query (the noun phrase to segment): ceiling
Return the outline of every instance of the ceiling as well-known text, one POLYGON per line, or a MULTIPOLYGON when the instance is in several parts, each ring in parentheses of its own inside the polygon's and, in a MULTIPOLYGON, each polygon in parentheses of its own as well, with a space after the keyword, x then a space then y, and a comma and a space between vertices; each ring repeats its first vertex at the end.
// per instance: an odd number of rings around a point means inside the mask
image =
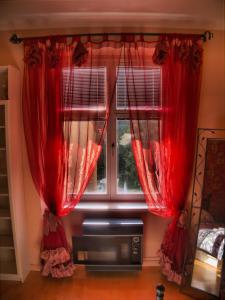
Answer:
POLYGON ((32 0, 28 1, 20 0, 0 0, 0 31, 18 30, 66 28, 83 27, 87 28, 100 27, 137 27, 142 28, 146 27, 159 28, 201 29, 220 30, 224 30, 224 0, 125 0, 75 0, 71 1, 63 0, 59 1, 51 0, 32 0))

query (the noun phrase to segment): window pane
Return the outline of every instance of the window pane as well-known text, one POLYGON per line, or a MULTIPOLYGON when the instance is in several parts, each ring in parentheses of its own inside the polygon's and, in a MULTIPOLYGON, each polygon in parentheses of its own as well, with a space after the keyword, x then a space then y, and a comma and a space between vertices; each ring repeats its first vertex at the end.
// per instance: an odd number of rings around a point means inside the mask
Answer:
POLYGON ((160 67, 134 67, 130 68, 126 67, 118 67, 117 94, 117 109, 123 109, 128 107, 128 98, 131 106, 137 109, 152 108, 159 107, 160 105, 161 75, 161 71, 160 67))
POLYGON ((91 68, 83 68, 63 69, 63 89, 64 103, 72 106, 73 108, 82 109, 88 108, 89 109, 98 109, 105 106, 106 94, 106 67, 93 67, 91 68))
POLYGON ((95 194, 106 193, 107 191, 106 169, 106 145, 104 142, 103 148, 98 160, 97 165, 89 182, 87 187, 85 191, 85 194, 95 194))
MULTIPOLYGON (((68 176, 67 193, 70 194, 72 193, 75 194, 79 192, 84 179, 85 174, 89 171, 90 165, 93 161, 94 150, 93 147, 96 147, 100 137, 97 135, 101 131, 105 123, 101 121, 70 121, 64 123, 64 132, 66 140, 68 138, 70 142, 69 172, 68 176), (92 158, 90 161, 90 156, 92 158)), ((106 193, 106 147, 104 142, 103 148, 98 159, 96 167, 94 171, 87 187, 85 193, 106 193)))
POLYGON ((139 182, 132 150, 131 142, 130 125, 130 120, 117 120, 117 193, 129 194, 142 193, 142 191, 139 182))

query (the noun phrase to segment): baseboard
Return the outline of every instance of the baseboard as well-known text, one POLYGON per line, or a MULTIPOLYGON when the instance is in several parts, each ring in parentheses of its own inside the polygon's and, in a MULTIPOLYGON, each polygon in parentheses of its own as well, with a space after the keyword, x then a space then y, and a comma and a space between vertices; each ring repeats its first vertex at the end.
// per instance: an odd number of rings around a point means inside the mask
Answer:
POLYGON ((41 270, 41 266, 38 264, 30 264, 30 270, 33 271, 40 271, 41 270))
POLYGON ((143 267, 155 266, 159 266, 159 257, 157 256, 153 256, 149 257, 144 257, 143 260, 143 267))
POLYGON ((0 280, 13 281, 21 281, 21 277, 17 274, 0 274, 0 280))
MULTIPOLYGON (((143 264, 142 266, 144 267, 159 266, 159 257, 157 256, 152 256, 150 257, 144 257, 143 260, 143 264)), ((37 264, 30 264, 30 270, 33 271, 39 271, 41 270, 41 266, 37 264)))
POLYGON ((31 266, 27 265, 27 268, 24 270, 23 271, 21 278, 22 283, 25 281, 30 271, 30 268, 29 267, 31 266))

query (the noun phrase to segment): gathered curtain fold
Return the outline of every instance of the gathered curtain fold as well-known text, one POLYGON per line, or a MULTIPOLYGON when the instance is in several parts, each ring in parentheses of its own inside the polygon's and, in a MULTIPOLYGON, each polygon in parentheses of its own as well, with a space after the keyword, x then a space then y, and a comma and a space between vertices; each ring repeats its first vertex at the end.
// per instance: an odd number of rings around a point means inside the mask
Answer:
MULTIPOLYGON (((131 43, 124 52, 124 60, 126 67, 126 76, 128 103, 129 108, 132 139, 132 147, 140 183, 146 199, 150 212, 162 217, 172 217, 173 219, 166 232, 161 247, 160 256, 163 273, 173 282, 181 283, 185 250, 188 239, 188 234, 185 223, 186 213, 185 205, 191 178, 194 155, 200 88, 202 53, 201 41, 199 35, 162 35, 156 45, 154 53, 150 59, 147 52, 140 47, 132 47, 131 43), (157 68, 161 75, 161 83, 155 81, 152 86, 152 94, 146 96, 144 106, 141 114, 139 107, 140 100, 138 90, 138 85, 132 71, 136 65, 140 66, 145 70, 151 68, 153 75, 157 68), (161 94, 158 98, 153 85, 160 85, 161 94), (132 81, 133 90, 129 87, 132 81), (152 106, 148 107, 151 101, 152 106)), ((147 92, 149 83, 146 78, 143 84, 147 92)))
POLYGON ((162 35, 154 48, 152 41, 144 41, 142 34, 139 39, 132 35, 124 35, 114 42, 106 34, 94 42, 88 35, 85 42, 76 36, 71 40, 58 36, 36 39, 25 39, 24 44, 24 58, 23 111, 24 131, 31 174, 36 188, 47 209, 44 215, 44 225, 41 255, 43 266, 42 272, 43 276, 64 277, 73 275, 73 268, 70 251, 61 217, 71 212, 79 201, 91 178, 101 151, 117 82, 118 74, 107 79, 107 72, 112 68, 118 72, 121 67, 125 69, 127 106, 130 116, 132 146, 140 183, 150 211, 162 217, 173 217, 173 221, 166 232, 161 249, 161 260, 163 269, 170 279, 180 283, 181 275, 183 249, 188 235, 181 221, 190 180, 193 158, 199 97, 202 49, 200 45, 200 36, 174 35, 162 35), (146 70, 140 77, 136 76, 141 69, 146 70), (140 80, 145 92, 139 90, 140 80), (159 85, 161 93, 157 92, 155 85, 159 85))
POLYGON ((41 258, 43 265, 42 275, 46 276, 61 277, 71 276, 73 272, 70 250, 61 218, 71 212, 79 201, 92 175, 102 148, 111 102, 115 88, 116 78, 107 85, 106 68, 107 64, 113 65, 119 65, 121 50, 121 44, 112 51, 112 42, 107 40, 100 44, 88 41, 84 45, 77 36, 69 43, 66 38, 56 37, 50 37, 45 39, 29 39, 24 41, 24 59, 23 110, 24 131, 31 174, 36 188, 46 207, 41 253, 41 258))

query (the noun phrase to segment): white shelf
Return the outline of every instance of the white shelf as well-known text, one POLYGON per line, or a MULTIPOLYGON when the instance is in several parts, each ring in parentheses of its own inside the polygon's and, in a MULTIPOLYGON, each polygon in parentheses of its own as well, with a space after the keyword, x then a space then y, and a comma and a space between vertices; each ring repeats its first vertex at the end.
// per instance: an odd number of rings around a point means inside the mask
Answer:
POLYGON ((10 261, 0 261, 0 274, 17 274, 16 261, 14 260, 10 261))
POLYGON ((0 101, 1 123, 0 121, 1 140, 0 151, 5 151, 6 153, 1 153, 1 159, 4 163, 0 176, 1 181, 0 200, 0 280, 19 280, 23 282, 29 270, 28 250, 27 249, 25 204, 24 202, 23 179, 22 148, 21 142, 22 138, 21 134, 22 130, 22 117, 20 109, 21 104, 20 93, 20 76, 18 70, 11 66, 0 66, 0 87, 4 86, 3 91, 0 90, 0 97, 5 99, 0 101), (7 90, 4 90, 7 85, 7 90), (6 161, 4 158, 6 155, 6 161))
POLYGON ((10 212, 10 210, 8 209, 0 209, 0 219, 11 219, 10 212))
POLYGON ((146 203, 142 202, 125 203, 123 202, 81 202, 76 205, 75 212, 76 210, 87 211, 146 211, 148 210, 148 206, 146 203))
POLYGON ((12 236, 6 236, 2 235, 1 237, 0 235, 0 248, 9 249, 14 249, 14 245, 13 238, 12 236))
POLYGON ((0 191, 0 196, 6 195, 7 193, 8 188, 3 188, 5 189, 2 189, 1 193, 0 191))

